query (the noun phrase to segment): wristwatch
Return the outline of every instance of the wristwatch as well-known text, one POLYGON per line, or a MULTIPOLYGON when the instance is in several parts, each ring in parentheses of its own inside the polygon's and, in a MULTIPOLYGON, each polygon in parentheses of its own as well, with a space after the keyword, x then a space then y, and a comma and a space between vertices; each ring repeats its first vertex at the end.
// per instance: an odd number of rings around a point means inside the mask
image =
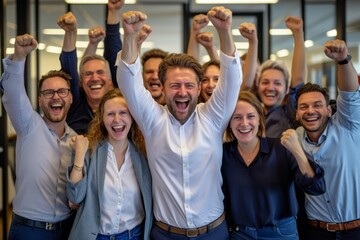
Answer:
POLYGON ((344 60, 337 62, 340 66, 341 65, 347 64, 351 61, 352 57, 350 54, 347 54, 347 56, 344 60))

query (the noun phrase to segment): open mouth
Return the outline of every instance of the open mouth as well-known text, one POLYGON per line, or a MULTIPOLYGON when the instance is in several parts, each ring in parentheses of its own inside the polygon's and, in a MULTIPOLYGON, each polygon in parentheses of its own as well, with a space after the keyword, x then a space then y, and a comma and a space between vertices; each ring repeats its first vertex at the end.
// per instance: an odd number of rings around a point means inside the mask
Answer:
POLYGON ((54 112, 61 112, 64 106, 63 104, 59 103, 54 103, 50 105, 50 109, 54 112))
POLYGON ((185 109, 186 111, 190 102, 189 100, 176 100, 175 102, 177 109, 181 112, 185 111, 185 109))
POLYGON ((305 121, 306 122, 310 124, 315 123, 319 120, 319 117, 310 117, 312 118, 308 118, 304 119, 305 121))
POLYGON ((115 133, 121 133, 125 130, 125 126, 124 125, 122 126, 113 126, 112 128, 115 133))

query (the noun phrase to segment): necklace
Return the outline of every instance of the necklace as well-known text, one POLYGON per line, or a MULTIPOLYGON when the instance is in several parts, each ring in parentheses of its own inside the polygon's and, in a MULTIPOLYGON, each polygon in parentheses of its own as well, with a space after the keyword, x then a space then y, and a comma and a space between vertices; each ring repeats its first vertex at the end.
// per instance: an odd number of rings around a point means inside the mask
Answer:
POLYGON ((251 162, 252 162, 257 154, 257 153, 259 149, 260 140, 258 139, 256 144, 254 148, 250 151, 252 152, 247 152, 242 149, 238 143, 238 148, 239 152, 247 166, 249 166, 251 162))

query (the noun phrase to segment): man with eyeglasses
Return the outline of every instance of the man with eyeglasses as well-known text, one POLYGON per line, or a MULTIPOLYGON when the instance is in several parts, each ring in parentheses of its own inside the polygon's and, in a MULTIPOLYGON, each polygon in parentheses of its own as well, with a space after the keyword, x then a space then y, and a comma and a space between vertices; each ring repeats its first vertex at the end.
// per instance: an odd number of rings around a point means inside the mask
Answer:
POLYGON ((72 151, 69 143, 76 134, 67 124, 65 120, 73 98, 70 92, 70 76, 63 71, 51 71, 40 78, 38 103, 43 113, 43 116, 34 111, 24 88, 24 68, 26 56, 37 48, 37 42, 33 36, 26 34, 16 37, 14 54, 3 59, 4 73, 0 81, 0 89, 3 93, 3 103, 17 134, 16 153, 16 194, 13 204, 13 219, 10 230, 9 239, 25 239, 29 240, 46 239, 53 240, 67 239, 72 225, 72 211, 69 207, 66 192, 66 169, 70 164, 72 151))

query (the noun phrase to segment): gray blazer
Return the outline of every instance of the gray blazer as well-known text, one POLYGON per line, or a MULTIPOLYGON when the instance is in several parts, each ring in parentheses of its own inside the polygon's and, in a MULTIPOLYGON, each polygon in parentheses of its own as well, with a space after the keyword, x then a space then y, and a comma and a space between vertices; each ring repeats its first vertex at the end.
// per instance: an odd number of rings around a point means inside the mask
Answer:
MULTIPOLYGON (((95 239, 100 230, 100 210, 102 206, 101 192, 103 192, 104 183, 106 168, 107 153, 109 144, 106 140, 99 143, 96 151, 90 161, 90 156, 89 151, 86 156, 84 172, 85 176, 82 180, 75 184, 71 182, 69 177, 72 167, 70 165, 67 174, 67 193, 69 200, 73 203, 80 204, 70 234, 69 239, 86 239, 88 240, 95 239)), ((153 219, 152 206, 151 177, 147 161, 144 156, 139 153, 132 143, 129 144, 131 158, 132 158, 136 176, 140 187, 145 213, 144 240, 149 240, 153 219)))

